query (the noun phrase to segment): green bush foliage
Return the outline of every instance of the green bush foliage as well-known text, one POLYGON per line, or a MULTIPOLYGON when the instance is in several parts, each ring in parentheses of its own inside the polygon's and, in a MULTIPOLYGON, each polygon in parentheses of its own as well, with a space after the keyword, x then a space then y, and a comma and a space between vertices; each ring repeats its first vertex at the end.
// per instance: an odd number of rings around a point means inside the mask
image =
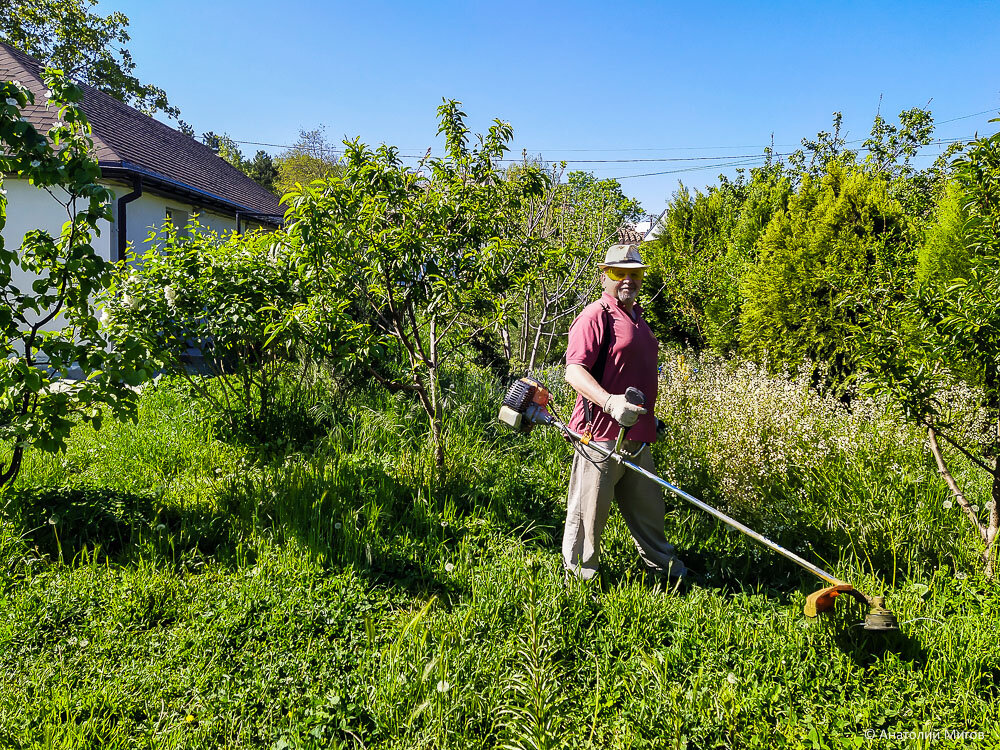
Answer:
POLYGON ((866 362, 871 374, 869 389, 888 394, 903 406, 908 416, 927 430, 929 443, 942 474, 948 478, 956 504, 972 527, 986 575, 992 575, 995 568, 995 542, 1000 527, 1000 315, 996 302, 1000 293, 1000 133, 976 139, 954 163, 955 184, 946 193, 920 259, 920 281, 900 304, 884 310, 867 332, 866 362), (939 437, 991 479, 991 492, 982 502, 971 501, 949 467, 954 460, 938 447, 939 437), (957 411, 948 395, 957 383, 972 388, 973 404, 957 411))
POLYGON ((411 394, 420 403, 428 419, 439 466, 445 463, 442 436, 445 416, 441 377, 442 367, 457 359, 466 340, 495 324, 501 313, 500 299, 519 276, 530 257, 513 227, 523 201, 543 190, 546 176, 537 170, 524 169, 513 179, 504 179, 497 166, 514 134, 509 124, 497 120, 472 148, 460 102, 446 100, 439 108, 439 133, 445 136, 445 157, 424 160, 416 171, 405 167, 394 147, 382 146, 373 151, 359 141, 349 141, 338 173, 288 192, 288 232, 303 254, 303 264, 310 276, 314 307, 348 305, 358 326, 358 340, 353 354, 356 365, 382 385, 411 394), (388 349, 398 352, 403 361, 399 368, 386 369, 383 353, 388 349))
POLYGON ((121 350, 142 352, 163 371, 183 377, 200 396, 213 405, 229 426, 263 440, 284 433, 289 410, 301 409, 307 373, 322 356, 343 355, 349 344, 351 326, 341 320, 338 307, 318 309, 309 305, 312 291, 307 274, 301 273, 301 256, 281 232, 222 236, 205 230, 195 221, 185 228, 166 227, 164 234, 151 236, 148 250, 134 264, 122 264, 106 296, 104 324, 121 350))
POLYGON ((760 241, 760 258, 743 280, 740 336, 744 353, 765 361, 776 370, 796 370, 804 361, 824 365, 813 372, 817 384, 846 390, 860 373, 861 363, 851 335, 858 327, 865 328, 868 311, 892 302, 900 295, 912 273, 914 244, 911 225, 900 204, 890 197, 887 182, 878 175, 854 166, 830 165, 821 180, 806 176, 786 207, 772 218, 760 241))
POLYGON ((62 451, 74 420, 83 419, 99 426, 105 414, 125 415, 135 413, 132 387, 143 381, 148 373, 129 351, 110 351, 104 333, 100 331, 92 297, 110 282, 112 268, 91 245, 101 220, 110 219, 111 192, 97 182, 100 174, 86 117, 77 107, 83 92, 55 70, 43 73, 51 95, 48 105, 58 108, 58 119, 46 134, 40 133, 20 115, 22 109, 35 103, 33 94, 16 81, 0 83, 0 229, 6 224, 7 197, 2 187, 4 178, 23 179, 40 190, 46 190, 68 217, 58 237, 40 229, 27 232, 19 248, 7 248, 0 236, 0 443, 13 446, 9 456, 0 463, 0 489, 17 478, 26 449, 34 448, 50 452, 62 451), (14 284, 16 270, 26 275, 31 287, 23 290, 14 284))

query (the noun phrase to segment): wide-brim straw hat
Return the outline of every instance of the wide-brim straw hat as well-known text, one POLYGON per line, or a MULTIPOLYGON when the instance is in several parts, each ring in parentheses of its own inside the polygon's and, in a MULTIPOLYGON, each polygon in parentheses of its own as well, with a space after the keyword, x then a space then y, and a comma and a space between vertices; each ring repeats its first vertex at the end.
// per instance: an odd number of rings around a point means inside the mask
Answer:
POLYGON ((603 262, 597 265, 603 269, 609 267, 637 269, 644 269, 649 267, 643 263, 636 244, 617 244, 609 247, 603 262))

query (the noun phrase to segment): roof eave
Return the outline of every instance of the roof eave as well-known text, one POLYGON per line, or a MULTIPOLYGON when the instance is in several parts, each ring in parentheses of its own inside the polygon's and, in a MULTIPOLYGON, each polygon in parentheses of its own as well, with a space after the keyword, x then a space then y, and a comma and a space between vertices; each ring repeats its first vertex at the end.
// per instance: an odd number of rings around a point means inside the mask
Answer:
POLYGON ((253 209, 245 205, 239 204, 195 187, 184 184, 138 165, 125 162, 99 163, 103 179, 122 179, 129 183, 136 176, 142 177, 144 190, 169 197, 182 198, 191 203, 220 210, 234 217, 238 214, 242 217, 249 217, 274 227, 280 227, 284 220, 283 214, 271 214, 253 209))

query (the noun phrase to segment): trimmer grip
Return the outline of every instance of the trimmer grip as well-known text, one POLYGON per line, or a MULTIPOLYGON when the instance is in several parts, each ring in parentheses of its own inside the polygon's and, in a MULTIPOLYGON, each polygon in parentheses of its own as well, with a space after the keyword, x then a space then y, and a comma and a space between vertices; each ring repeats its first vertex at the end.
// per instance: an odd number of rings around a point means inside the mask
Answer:
MULTIPOLYGON (((643 405, 645 402, 645 397, 641 390, 634 387, 628 387, 624 395, 626 399, 630 404, 637 405, 643 405)), ((620 444, 623 437, 627 435, 631 427, 627 427, 622 429, 620 434, 618 443, 620 444)))
POLYGON ((645 396, 640 390, 634 387, 628 387, 624 395, 628 402, 634 405, 643 405, 645 402, 645 396))

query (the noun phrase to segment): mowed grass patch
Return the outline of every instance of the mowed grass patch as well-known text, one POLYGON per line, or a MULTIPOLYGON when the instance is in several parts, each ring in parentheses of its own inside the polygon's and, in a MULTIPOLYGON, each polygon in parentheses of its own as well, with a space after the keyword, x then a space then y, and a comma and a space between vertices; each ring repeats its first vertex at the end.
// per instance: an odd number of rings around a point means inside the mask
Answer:
MULTIPOLYGON (((930 485, 918 443, 880 449, 920 482, 900 483, 890 511, 878 505, 890 480, 837 482, 837 475, 867 477, 868 454, 809 452, 809 423, 858 432, 856 445, 868 445, 889 422, 813 420, 809 401, 780 439, 804 443, 795 470, 764 472, 745 497, 729 491, 719 468, 747 463, 742 438, 715 438, 708 395, 737 399, 745 385, 722 374, 712 389, 690 395, 688 412, 664 408, 674 439, 656 450, 664 472, 746 521, 771 524, 770 534, 870 591, 885 591, 904 628, 897 636, 870 635, 858 626, 864 612, 851 602, 839 602, 833 616, 809 623, 800 614, 804 597, 820 583, 679 502, 668 502, 668 532, 702 579, 684 590, 664 591, 640 579, 636 553, 617 512, 607 529, 604 585, 564 585, 558 552, 570 451, 554 431, 514 437, 493 423, 499 389, 482 376, 455 378, 449 470, 435 472, 418 412, 406 399, 376 392, 334 415, 327 438, 278 453, 230 441, 180 389, 166 384, 143 393, 140 424, 77 429, 65 457, 37 458, 4 500, 0 547, 0 663, 6 678, 0 691, 0 746, 19 747, 558 747, 863 747, 868 731, 983 731, 996 740, 1000 594, 955 557, 959 539, 913 542, 909 532, 931 533, 913 524, 930 496, 912 488, 930 485)), ((961 746, 958 740, 941 739, 934 746, 961 746)))

